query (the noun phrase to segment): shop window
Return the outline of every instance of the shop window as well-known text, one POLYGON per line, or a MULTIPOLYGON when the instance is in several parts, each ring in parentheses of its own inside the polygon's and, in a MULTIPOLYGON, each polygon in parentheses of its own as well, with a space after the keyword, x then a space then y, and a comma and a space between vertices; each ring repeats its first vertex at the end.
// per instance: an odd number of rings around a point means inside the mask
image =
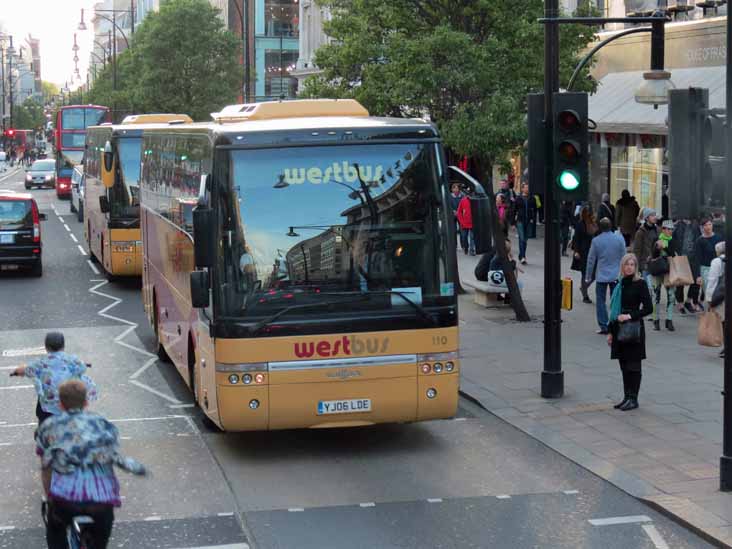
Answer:
POLYGON ((297 0, 265 0, 265 35, 271 37, 299 37, 299 4, 297 0))
POLYGON ((298 56, 298 52, 290 50, 267 50, 265 53, 265 63, 266 67, 265 82, 265 94, 269 97, 294 97, 297 83, 295 78, 290 75, 290 72, 295 69, 298 56))
POLYGON ((663 176, 667 168, 664 161, 663 149, 659 148, 648 149, 633 146, 629 147, 613 147, 611 154, 611 165, 610 188, 611 200, 615 201, 620 198, 622 191, 627 189, 637 200, 641 208, 647 207, 662 211, 663 176))

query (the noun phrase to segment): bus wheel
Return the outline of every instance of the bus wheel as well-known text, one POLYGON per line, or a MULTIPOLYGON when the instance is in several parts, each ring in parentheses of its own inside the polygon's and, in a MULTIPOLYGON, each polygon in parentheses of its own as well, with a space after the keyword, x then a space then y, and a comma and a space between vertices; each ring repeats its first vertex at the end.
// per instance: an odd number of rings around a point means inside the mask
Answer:
POLYGON ((156 343, 156 353, 159 359, 164 362, 170 362, 170 359, 160 340, 159 311, 156 296, 153 296, 153 309, 154 317, 153 326, 155 335, 156 343))

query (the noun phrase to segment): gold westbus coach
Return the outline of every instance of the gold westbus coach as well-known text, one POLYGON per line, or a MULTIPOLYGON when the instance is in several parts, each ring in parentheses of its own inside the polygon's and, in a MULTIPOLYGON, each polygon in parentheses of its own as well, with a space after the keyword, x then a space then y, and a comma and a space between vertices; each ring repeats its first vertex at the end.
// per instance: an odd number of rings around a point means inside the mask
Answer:
POLYGON ((141 191, 143 250, 143 291, 146 311, 157 336, 159 356, 168 356, 189 385, 201 410, 218 427, 230 431, 355 426, 453 417, 457 409, 459 380, 457 312, 451 211, 446 204, 447 177, 444 153, 435 127, 423 121, 371 117, 355 100, 305 100, 231 106, 214 115, 214 122, 145 129, 141 191))
POLYGON ((86 218, 85 236, 90 255, 102 266, 107 277, 128 276, 140 276, 142 272, 142 245, 139 220, 139 183, 142 155, 142 129, 151 125, 166 125, 170 123, 190 123, 191 119, 187 115, 173 114, 128 115, 120 125, 105 124, 88 128, 86 137, 84 210, 86 218))

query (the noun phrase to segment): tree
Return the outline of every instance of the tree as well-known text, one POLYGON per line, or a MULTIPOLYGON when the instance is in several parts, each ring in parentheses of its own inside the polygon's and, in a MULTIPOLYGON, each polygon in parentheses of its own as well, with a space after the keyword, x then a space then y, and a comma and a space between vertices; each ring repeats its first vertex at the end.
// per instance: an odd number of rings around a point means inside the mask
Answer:
POLYGON ((59 87, 55 84, 51 82, 46 81, 42 81, 41 87, 42 91, 42 95, 44 104, 48 104, 51 100, 51 98, 56 97, 60 92, 59 87))
POLYGON ((28 98, 22 105, 14 106, 13 111, 14 118, 13 122, 15 127, 21 129, 39 129, 44 127, 46 120, 43 107, 32 98, 28 98))
POLYGON ((89 96, 96 103, 112 106, 116 112, 137 113, 154 112, 187 113, 195 119, 208 119, 211 112, 236 101, 241 78, 238 60, 238 41, 218 17, 218 11, 205 0, 171 0, 162 5, 159 12, 150 14, 137 29, 131 47, 117 57, 117 90, 112 89, 112 65, 108 64, 97 76, 89 96))
MULTIPOLYGON (((317 50, 315 63, 323 72, 306 81, 304 95, 320 97, 355 97, 375 115, 430 117, 439 127, 445 144, 456 153, 473 157, 478 165, 480 181, 489 182, 494 164, 504 164, 510 152, 521 147, 526 138, 526 94, 543 89, 543 26, 536 21, 543 16, 543 1, 467 0, 460 2, 447 0, 319 0, 319 4, 329 9, 332 16, 325 29, 334 41, 317 50)), ((595 31, 587 27, 571 25, 561 27, 560 73, 562 82, 566 84, 581 52, 592 40, 595 31)), ((523 317, 520 296, 511 295, 517 317, 523 317)), ((587 89, 593 84, 585 77, 578 87, 587 89)), ((489 194, 491 185, 484 185, 489 194)))

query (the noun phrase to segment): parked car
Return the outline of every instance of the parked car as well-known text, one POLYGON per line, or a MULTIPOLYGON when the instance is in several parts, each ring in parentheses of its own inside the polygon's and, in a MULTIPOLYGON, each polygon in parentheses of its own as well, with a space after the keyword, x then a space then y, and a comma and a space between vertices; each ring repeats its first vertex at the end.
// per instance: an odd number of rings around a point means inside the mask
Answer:
POLYGON ((40 213, 35 199, 28 193, 18 193, 10 191, 0 191, 0 270, 13 270, 28 266, 32 275, 38 277, 42 276, 42 246, 40 221, 46 219, 45 214, 40 213))
POLYGON ((28 190, 33 187, 37 187, 41 188, 45 187, 54 189, 56 181, 56 172, 54 160, 44 159, 42 160, 36 160, 26 172, 25 187, 28 190))
POLYGON ((79 222, 83 221, 84 188, 85 186, 85 175, 81 166, 75 166, 72 176, 70 207, 70 211, 77 214, 77 218, 79 222))

